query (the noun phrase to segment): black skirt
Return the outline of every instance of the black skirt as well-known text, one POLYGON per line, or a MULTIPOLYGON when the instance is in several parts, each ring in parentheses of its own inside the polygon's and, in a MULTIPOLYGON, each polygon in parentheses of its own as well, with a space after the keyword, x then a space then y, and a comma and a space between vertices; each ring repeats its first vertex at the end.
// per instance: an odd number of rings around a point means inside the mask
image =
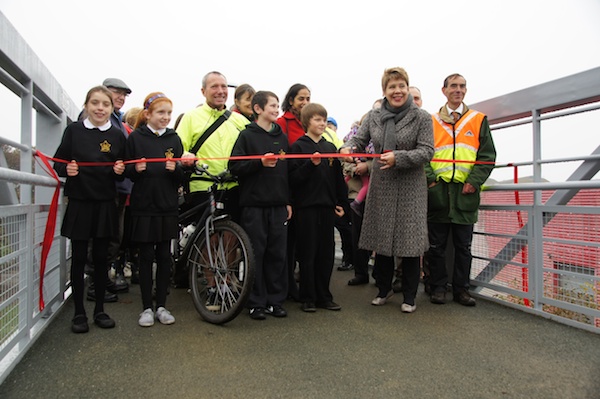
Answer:
POLYGON ((131 242, 138 242, 145 243, 167 241, 178 237, 178 220, 177 216, 131 216, 131 234, 129 238, 131 242))
POLYGON ((73 199, 69 199, 63 220, 60 234, 73 240, 88 240, 94 238, 105 238, 116 237, 118 234, 118 220, 116 204, 114 200, 106 201, 86 201, 73 199))

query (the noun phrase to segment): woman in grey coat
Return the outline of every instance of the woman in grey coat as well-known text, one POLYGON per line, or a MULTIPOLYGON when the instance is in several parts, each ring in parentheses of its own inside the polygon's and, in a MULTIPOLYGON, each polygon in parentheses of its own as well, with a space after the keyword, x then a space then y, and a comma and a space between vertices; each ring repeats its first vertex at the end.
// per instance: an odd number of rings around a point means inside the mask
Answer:
POLYGON ((361 249, 376 251, 376 286, 380 290, 372 305, 383 305, 392 294, 392 281, 394 269, 394 257, 402 257, 403 312, 410 313, 416 310, 415 300, 420 276, 420 258, 428 248, 427 227, 427 185, 424 167, 432 158, 434 152, 432 122, 430 115, 413 103, 409 90, 409 76, 403 68, 396 67, 385 70, 382 79, 384 98, 381 108, 370 110, 357 134, 340 149, 340 153, 362 152, 371 139, 376 153, 381 156, 373 165, 359 245, 361 249))

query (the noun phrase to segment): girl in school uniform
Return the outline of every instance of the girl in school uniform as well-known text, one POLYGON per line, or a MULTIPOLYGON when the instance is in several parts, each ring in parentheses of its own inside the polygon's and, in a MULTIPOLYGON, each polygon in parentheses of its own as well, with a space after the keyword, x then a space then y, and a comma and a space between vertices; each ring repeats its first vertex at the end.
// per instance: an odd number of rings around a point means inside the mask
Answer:
POLYGON ((112 93, 105 86, 96 86, 89 90, 86 96, 84 108, 88 116, 82 121, 71 123, 65 130, 60 144, 54 156, 69 163, 55 162, 54 167, 60 177, 67 177, 63 195, 69 198, 61 229, 61 234, 71 239, 72 246, 71 278, 75 311, 71 327, 73 333, 84 333, 89 331, 86 313, 83 302, 84 282, 84 268, 87 260, 88 240, 92 240, 92 256, 95 267, 94 272, 94 280, 96 284, 96 296, 93 320, 99 328, 114 328, 115 322, 104 311, 104 298, 107 270, 109 239, 117 234, 118 224, 115 200, 116 194, 115 181, 123 179, 124 166, 123 161, 126 140, 120 129, 111 125, 109 118, 113 110, 112 93), (102 165, 90 165, 86 163, 102 163, 102 165))
POLYGON ((126 160, 138 160, 126 166, 126 174, 134 183, 130 199, 131 225, 131 241, 136 243, 139 250, 139 271, 143 310, 138 321, 139 326, 148 327, 153 325, 155 318, 162 324, 173 324, 175 319, 165 307, 170 277, 171 256, 170 251, 170 240, 178 236, 178 189, 184 178, 183 170, 179 162, 169 159, 182 157, 183 149, 181 141, 175 131, 167 127, 171 120, 172 102, 163 93, 155 92, 147 96, 132 132, 127 140, 126 149, 126 160), (152 267, 156 258, 156 306, 153 306, 153 276, 152 267), (150 158, 163 160, 158 162, 144 162, 150 158))

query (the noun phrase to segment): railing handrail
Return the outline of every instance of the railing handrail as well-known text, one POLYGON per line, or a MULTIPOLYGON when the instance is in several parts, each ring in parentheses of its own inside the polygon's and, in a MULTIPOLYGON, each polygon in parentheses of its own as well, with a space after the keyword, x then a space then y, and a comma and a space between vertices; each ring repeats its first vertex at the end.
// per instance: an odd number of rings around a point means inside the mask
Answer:
POLYGON ((486 186, 484 186, 484 191, 523 191, 546 190, 577 189, 593 189, 600 188, 600 180, 591 180, 587 181, 577 181, 555 182, 539 182, 517 183, 518 184, 510 183, 506 184, 502 183, 486 186))

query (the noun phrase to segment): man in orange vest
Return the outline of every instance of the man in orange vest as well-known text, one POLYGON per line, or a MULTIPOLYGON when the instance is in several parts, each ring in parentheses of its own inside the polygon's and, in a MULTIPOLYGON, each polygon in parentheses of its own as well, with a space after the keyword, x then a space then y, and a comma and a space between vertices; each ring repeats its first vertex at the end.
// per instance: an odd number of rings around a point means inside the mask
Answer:
POLYGON ((436 113, 432 115, 434 132, 434 157, 426 169, 429 187, 428 200, 428 223, 430 248, 426 255, 430 269, 431 303, 442 304, 446 302, 445 295, 448 278, 445 261, 448 236, 452 234, 454 249, 454 271, 452 279, 453 300, 465 306, 475 306, 476 302, 469 294, 471 262, 471 245, 474 225, 477 221, 481 187, 492 172, 496 156, 496 152, 486 115, 471 109, 463 102, 467 89, 465 78, 459 74, 452 74, 445 79, 442 91, 448 102, 436 113))

